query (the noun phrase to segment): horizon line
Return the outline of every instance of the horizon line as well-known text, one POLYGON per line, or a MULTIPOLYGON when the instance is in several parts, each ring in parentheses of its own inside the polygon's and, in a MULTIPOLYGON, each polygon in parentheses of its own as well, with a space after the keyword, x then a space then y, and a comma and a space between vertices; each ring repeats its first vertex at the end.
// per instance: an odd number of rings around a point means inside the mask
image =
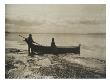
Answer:
POLYGON ((11 32, 5 31, 5 33, 21 33, 28 34, 26 33, 38 34, 107 34, 105 33, 41 33, 29 32, 11 32))

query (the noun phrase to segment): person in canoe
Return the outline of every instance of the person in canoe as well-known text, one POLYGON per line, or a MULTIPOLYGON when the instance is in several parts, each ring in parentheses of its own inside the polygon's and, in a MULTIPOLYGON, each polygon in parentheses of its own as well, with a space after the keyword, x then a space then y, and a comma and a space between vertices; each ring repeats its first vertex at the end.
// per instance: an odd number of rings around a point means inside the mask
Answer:
POLYGON ((51 44, 52 50, 54 54, 57 54, 57 50, 54 39, 53 37, 52 40, 51 44))
POLYGON ((55 42, 53 37, 52 39, 51 46, 52 48, 56 47, 55 42))
POLYGON ((32 35, 30 33, 27 39, 26 37, 25 40, 27 42, 28 46, 28 53, 29 55, 33 54, 32 45, 32 44, 36 42, 33 41, 32 35))

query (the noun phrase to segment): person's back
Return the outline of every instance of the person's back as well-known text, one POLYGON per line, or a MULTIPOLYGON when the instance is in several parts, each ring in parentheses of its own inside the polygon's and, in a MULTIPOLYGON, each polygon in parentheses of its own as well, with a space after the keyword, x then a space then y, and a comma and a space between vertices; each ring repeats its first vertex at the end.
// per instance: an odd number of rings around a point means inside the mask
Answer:
POLYGON ((32 36, 33 35, 29 34, 29 37, 24 40, 26 41, 28 45, 32 44, 34 42, 32 38, 32 36))
POLYGON ((51 47, 53 48, 51 48, 53 52, 53 54, 57 54, 57 48, 54 41, 54 38, 52 38, 51 47))
POLYGON ((54 38, 52 38, 51 47, 56 47, 54 40, 54 38))
POLYGON ((29 45, 30 43, 30 46, 33 42, 32 36, 29 36, 27 39, 29 45))

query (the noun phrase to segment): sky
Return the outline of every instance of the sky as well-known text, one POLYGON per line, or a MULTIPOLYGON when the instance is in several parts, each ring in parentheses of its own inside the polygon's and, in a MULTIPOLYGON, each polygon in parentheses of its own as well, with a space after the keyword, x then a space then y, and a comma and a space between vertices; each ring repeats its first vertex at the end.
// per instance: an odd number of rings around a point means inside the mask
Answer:
POLYGON ((6 31, 13 32, 21 32, 38 33, 83 33, 81 34, 90 33, 105 33, 106 31, 106 5, 102 4, 81 4, 83 5, 79 4, 75 5, 76 4, 53 4, 55 5, 51 4, 52 5, 48 4, 38 4, 40 5, 36 4, 8 4, 7 3, 5 12, 6 26, 6 31))

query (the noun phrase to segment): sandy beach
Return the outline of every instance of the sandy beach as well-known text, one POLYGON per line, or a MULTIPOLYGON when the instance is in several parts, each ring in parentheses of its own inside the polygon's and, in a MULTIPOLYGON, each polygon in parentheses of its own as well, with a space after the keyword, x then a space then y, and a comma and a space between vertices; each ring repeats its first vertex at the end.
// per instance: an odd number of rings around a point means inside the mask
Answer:
POLYGON ((78 79, 85 78, 89 79, 94 78, 92 79, 99 78, 106 78, 106 62, 103 60, 93 58, 85 57, 81 57, 76 54, 62 54, 56 55, 48 54, 40 55, 36 55, 33 57, 31 57, 27 55, 27 51, 21 51, 17 49, 8 48, 7 50, 6 48, 6 59, 5 66, 6 72, 5 74, 6 78, 11 79, 21 79, 25 78, 36 79, 54 79, 67 79, 65 78, 72 79, 70 78, 78 79))

